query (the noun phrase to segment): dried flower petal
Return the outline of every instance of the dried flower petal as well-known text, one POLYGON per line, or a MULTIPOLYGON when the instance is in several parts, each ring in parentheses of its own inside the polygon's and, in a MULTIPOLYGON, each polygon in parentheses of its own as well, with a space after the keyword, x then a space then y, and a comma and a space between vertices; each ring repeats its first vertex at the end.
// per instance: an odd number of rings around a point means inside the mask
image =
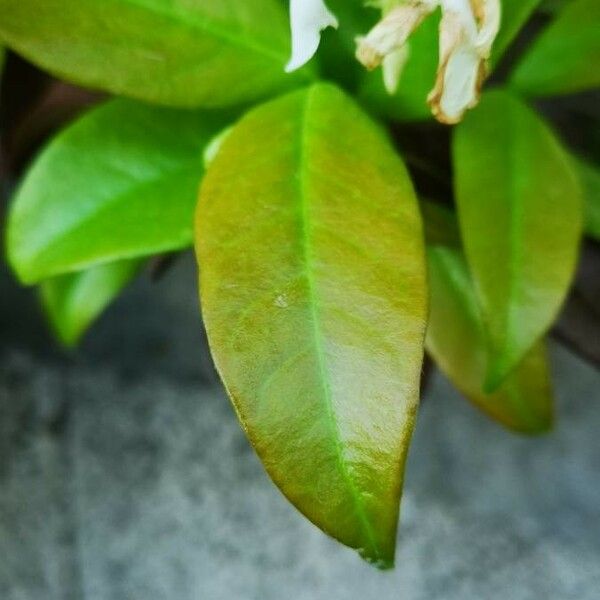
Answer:
POLYGON ((393 5, 388 2, 380 4, 385 15, 367 36, 358 40, 357 59, 370 70, 384 64, 384 84, 390 95, 396 91, 407 56, 406 46, 408 38, 427 16, 440 5, 442 9, 442 19, 440 27, 440 62, 435 86, 428 99, 435 117, 443 123, 455 123, 461 120, 466 110, 476 105, 479 99, 481 87, 488 73, 487 62, 500 26, 500 0, 394 0, 393 5))
POLYGON ((365 67, 371 70, 381 65, 385 57, 398 50, 404 46, 410 36, 430 13, 434 11, 439 4, 439 0, 410 0, 394 8, 371 30, 367 36, 358 39, 357 58, 365 67))
POLYGON ((488 73, 487 61, 500 24, 500 9, 499 0, 442 0, 443 15, 440 30, 440 63, 435 87, 428 97, 428 101, 436 118, 443 123, 452 124, 459 122, 467 110, 474 107, 478 103, 483 83, 488 73))

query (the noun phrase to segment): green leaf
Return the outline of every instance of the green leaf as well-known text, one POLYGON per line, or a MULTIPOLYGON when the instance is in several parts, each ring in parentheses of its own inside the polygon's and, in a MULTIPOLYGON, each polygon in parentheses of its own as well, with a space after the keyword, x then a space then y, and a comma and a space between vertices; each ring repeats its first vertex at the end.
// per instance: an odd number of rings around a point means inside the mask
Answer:
POLYGON ((494 43, 491 61, 493 65, 497 65, 505 52, 536 9, 540 4, 541 0, 502 0, 502 16, 501 27, 497 37, 494 43))
POLYGON ((125 100, 115 100, 91 111, 56 137, 35 162, 14 199, 8 225, 8 251, 10 263, 24 283, 34 283, 65 272, 80 271, 94 265, 180 249, 191 244, 193 237, 193 216, 199 182, 203 173, 203 148, 227 121, 224 115, 207 112, 191 112, 156 108, 125 100))
POLYGON ((578 171, 584 192, 585 202, 585 225, 586 233, 600 242, 600 169, 596 166, 578 157, 574 157, 576 167, 578 171))
POLYGON ((192 2, 187 0, 19 0, 0 0, 0 40, 41 67, 59 76, 83 85, 155 103, 181 107, 220 107, 251 101, 287 87, 303 76, 285 76, 284 67, 289 57, 289 26, 284 8, 275 0, 207 0, 192 2))
POLYGON ((554 15, 559 12, 563 9, 565 5, 573 1, 574 0, 542 0, 540 8, 540 12, 548 14, 554 15))
POLYGON ((460 234, 455 216, 452 211, 443 205, 432 201, 421 200, 420 204, 421 212, 423 217, 425 237, 428 246, 435 245, 449 246, 457 248, 461 246, 460 234))
POLYGON ((75 346, 85 332, 139 271, 141 263, 138 259, 105 264, 80 272, 57 277, 43 282, 40 286, 40 297, 48 318, 58 338, 67 346, 75 346))
POLYGON ((529 352, 515 370, 495 393, 487 394, 483 392, 487 363, 487 352, 484 328, 473 285, 463 254, 455 248, 436 246, 428 249, 431 304, 426 346, 428 352, 439 367, 453 383, 470 401, 495 420, 509 428, 524 433, 541 433, 551 428, 553 421, 553 400, 545 344, 540 342, 529 352))
POLYGON ((214 359, 243 425, 272 479, 289 499, 315 524, 380 567, 392 566, 403 469, 417 408, 426 314, 425 263, 420 217, 408 173, 383 132, 343 93, 329 85, 318 85, 256 108, 226 138, 203 183, 197 216, 196 238, 201 277, 201 298, 205 323, 214 359))
POLYGON ((572 0, 561 12, 556 19, 540 36, 518 66, 512 78, 512 86, 523 93, 540 96, 572 93, 594 88, 600 85, 600 12, 600 2, 596 0, 572 0))
POLYGON ((454 152, 456 195, 461 232, 469 265, 474 278, 486 326, 490 353, 486 390, 493 391, 522 360, 525 355, 550 328, 559 311, 570 286, 577 259, 582 226, 582 201, 580 187, 570 159, 544 122, 521 101, 501 90, 484 95, 479 109, 472 112, 456 130, 454 152))
POLYGON ((3 85, 3 76, 6 59, 6 50, 1 45, 0 47, 0 90, 2 89, 3 85))

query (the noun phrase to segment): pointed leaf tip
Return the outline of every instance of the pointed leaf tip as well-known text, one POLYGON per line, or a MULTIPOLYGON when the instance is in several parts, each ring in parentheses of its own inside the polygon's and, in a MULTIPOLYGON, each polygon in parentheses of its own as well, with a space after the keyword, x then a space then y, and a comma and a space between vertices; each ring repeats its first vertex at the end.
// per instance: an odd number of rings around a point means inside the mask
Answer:
POLYGON ((421 224, 414 193, 404 166, 380 128, 336 87, 320 84, 265 104, 252 111, 233 128, 210 167, 202 187, 197 215, 196 240, 203 314, 213 357, 247 434, 270 475, 288 499, 316 525, 382 569, 393 565, 403 470, 417 408, 426 314, 425 268, 421 224))

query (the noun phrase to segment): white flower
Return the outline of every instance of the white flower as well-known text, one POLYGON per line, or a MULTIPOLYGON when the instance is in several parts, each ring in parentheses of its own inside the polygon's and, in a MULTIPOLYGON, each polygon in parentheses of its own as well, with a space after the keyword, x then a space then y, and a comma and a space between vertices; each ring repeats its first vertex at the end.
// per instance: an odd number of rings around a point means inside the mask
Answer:
POLYGON ((381 65, 386 57, 405 46, 409 37, 429 14, 437 8, 440 0, 408 0, 390 10, 384 17, 369 33, 366 37, 358 39, 357 59, 368 69, 373 69, 381 65))
MULTIPOLYGON (((466 110, 475 106, 479 99, 481 87, 488 72, 488 63, 493 43, 500 28, 500 0, 396 0, 395 4, 388 9, 383 18, 367 36, 358 40, 357 57, 369 70, 387 62, 387 58, 406 46, 409 36, 439 5, 442 9, 442 19, 440 29, 440 60, 435 87, 428 97, 428 101, 436 118, 445 123, 456 123, 461 120, 466 110)), ((386 88, 392 89, 390 84, 399 81, 400 74, 396 66, 395 80, 389 81, 390 76, 386 74, 386 88)))
POLYGON ((384 58, 382 63, 383 71, 383 79, 385 88, 389 95, 393 95, 399 87, 401 76, 410 57, 410 48, 408 44, 405 45, 393 51, 384 58))
POLYGON ((319 47, 321 31, 331 26, 337 28, 338 24, 337 19, 328 9, 323 0, 290 0, 290 16, 292 35, 292 56, 286 67, 286 72, 291 72, 301 67, 313 57, 319 47))

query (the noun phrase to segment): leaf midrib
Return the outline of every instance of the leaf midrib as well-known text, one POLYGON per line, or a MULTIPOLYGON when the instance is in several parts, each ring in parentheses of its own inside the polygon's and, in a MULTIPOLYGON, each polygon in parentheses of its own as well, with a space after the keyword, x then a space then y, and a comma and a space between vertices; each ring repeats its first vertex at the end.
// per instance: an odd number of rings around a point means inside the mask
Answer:
MULTIPOLYGON (((520 150, 521 146, 520 136, 517 130, 517 121, 519 117, 512 108, 507 112, 510 123, 509 131, 514 140, 513 152, 509 152, 509 181, 510 191, 508 195, 510 208, 509 231, 509 258, 508 262, 509 268, 508 310, 507 315, 506 337, 502 353, 506 360, 509 345, 514 336, 514 327, 519 291, 519 283, 518 278, 520 270, 519 266, 520 252, 520 236, 523 204, 519 202, 520 188, 520 170, 518 165, 521 154, 520 150)), ((511 148, 509 143, 506 148, 511 148)))
POLYGON ((312 269, 314 259, 311 247, 312 230, 311 225, 311 210, 309 197, 305 183, 308 177, 308 168, 309 145, 308 126, 313 98, 316 88, 307 90, 303 110, 301 115, 298 174, 298 189, 300 205, 301 249, 308 291, 311 323, 320 381, 322 388, 327 420, 331 430, 336 457, 340 471, 349 491, 358 518, 375 557, 380 557, 381 554, 376 543, 372 528, 366 515, 355 484, 344 459, 342 450, 340 433, 333 407, 331 386, 326 367, 326 354, 323 346, 319 312, 317 286, 312 269))

